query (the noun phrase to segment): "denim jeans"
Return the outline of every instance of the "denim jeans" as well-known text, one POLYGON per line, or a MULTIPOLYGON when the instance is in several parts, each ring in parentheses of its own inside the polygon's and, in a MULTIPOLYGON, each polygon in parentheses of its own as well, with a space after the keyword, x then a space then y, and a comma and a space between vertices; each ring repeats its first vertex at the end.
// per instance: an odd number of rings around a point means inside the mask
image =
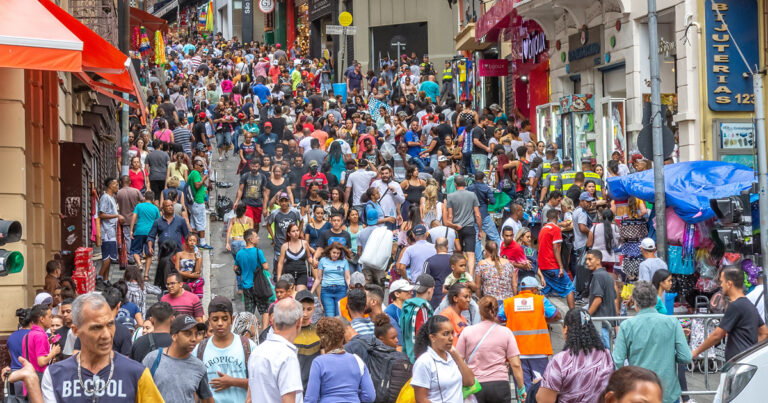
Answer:
POLYGON ((472 158, 472 154, 470 153, 462 153, 462 163, 464 166, 466 170, 466 174, 473 175, 476 173, 473 163, 472 158))
MULTIPOLYGON (((488 215, 483 218, 482 225, 482 229, 486 234, 486 239, 489 240, 495 241, 498 249, 501 245, 501 239, 498 231, 492 217, 488 215)), ((478 262, 482 259, 483 254, 482 253, 484 249, 479 236, 476 238, 475 253, 475 257, 478 262)), ((476 232, 478 232, 476 223, 475 228, 476 232)))
MULTIPOLYGON (((234 260, 236 258, 237 252, 245 247, 245 240, 231 240, 230 242, 231 254, 234 260)), ((236 279, 237 289, 242 291, 242 285, 241 276, 237 274, 236 279)))
POLYGON ((239 139, 242 132, 242 127, 238 126, 234 131, 232 137, 232 143, 234 147, 234 150, 237 151, 239 146, 239 139))
POLYGON ((321 299, 326 317, 334 317, 340 315, 339 308, 339 301, 346 296, 346 285, 330 285, 321 287, 321 299))

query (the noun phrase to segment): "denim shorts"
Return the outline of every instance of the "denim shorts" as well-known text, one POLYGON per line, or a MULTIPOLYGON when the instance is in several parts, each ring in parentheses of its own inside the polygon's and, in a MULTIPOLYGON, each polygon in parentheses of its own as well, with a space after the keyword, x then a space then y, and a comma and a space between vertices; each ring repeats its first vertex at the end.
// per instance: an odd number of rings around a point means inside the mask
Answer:
POLYGON ((222 148, 227 147, 232 144, 231 137, 232 133, 228 131, 221 131, 216 133, 216 137, 217 145, 218 148, 222 148))
POLYGON ((193 203, 193 204, 190 210, 190 215, 189 219, 190 221, 191 229, 197 231, 204 231, 206 228, 206 207, 204 203, 193 203))

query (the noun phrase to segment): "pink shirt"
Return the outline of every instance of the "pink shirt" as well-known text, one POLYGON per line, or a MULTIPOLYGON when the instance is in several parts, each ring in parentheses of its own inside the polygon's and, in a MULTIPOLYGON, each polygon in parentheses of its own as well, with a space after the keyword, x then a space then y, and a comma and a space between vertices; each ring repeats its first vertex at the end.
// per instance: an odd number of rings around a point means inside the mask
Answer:
POLYGON ((591 402, 598 401, 599 396, 606 386, 610 377, 614 370, 614 362, 608 349, 594 350, 587 354, 580 352, 574 356, 569 350, 565 350, 553 356, 542 376, 542 387, 558 392, 558 400, 565 402, 591 402))
POLYGON ((22 345, 22 354, 27 360, 31 362, 36 372, 43 372, 49 364, 39 367, 37 357, 47 356, 50 352, 50 345, 48 341, 48 337, 44 330, 40 326, 32 325, 30 331, 24 339, 22 345))
POLYGON ((174 297, 170 294, 164 295, 161 299, 162 302, 167 302, 172 306, 173 310, 182 314, 186 314, 196 318, 204 317, 204 314, 200 299, 196 294, 184 290, 182 294, 178 297, 174 297))
MULTIPOLYGON (((467 364, 472 370, 479 382, 508 381, 509 377, 506 364, 506 359, 520 355, 519 350, 512 331, 503 325, 497 325, 485 339, 467 364)), ((480 341, 494 323, 490 321, 484 320, 480 323, 465 328, 461 333, 455 346, 458 352, 465 360, 469 360, 470 355, 480 341)))

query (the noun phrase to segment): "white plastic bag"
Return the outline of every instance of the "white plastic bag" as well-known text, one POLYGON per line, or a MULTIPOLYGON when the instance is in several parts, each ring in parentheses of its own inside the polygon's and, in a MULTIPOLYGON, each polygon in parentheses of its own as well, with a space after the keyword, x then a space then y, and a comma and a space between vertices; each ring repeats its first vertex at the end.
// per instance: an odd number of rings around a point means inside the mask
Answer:
POLYGON ((362 266, 380 270, 384 270, 387 262, 391 254, 393 239, 393 232, 382 226, 373 231, 369 237, 358 261, 362 266))

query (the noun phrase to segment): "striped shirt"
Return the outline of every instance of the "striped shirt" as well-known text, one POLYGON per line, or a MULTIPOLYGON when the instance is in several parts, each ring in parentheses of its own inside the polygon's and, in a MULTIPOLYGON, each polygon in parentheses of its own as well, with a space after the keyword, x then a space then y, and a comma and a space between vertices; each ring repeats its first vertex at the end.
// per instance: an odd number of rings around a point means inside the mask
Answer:
POLYGON ((174 297, 170 294, 164 295, 161 299, 162 302, 167 302, 172 306, 173 310, 181 314, 186 314, 196 318, 202 318, 204 315, 201 302, 198 296, 192 292, 183 291, 179 297, 174 297))
POLYGON ((198 55, 194 55, 190 60, 190 62, 191 72, 195 72, 198 68, 202 62, 202 58, 198 55))
POLYGON ((175 128, 173 132, 174 136, 174 143, 181 146, 183 148, 184 152, 191 155, 191 132, 184 126, 180 126, 175 128))

